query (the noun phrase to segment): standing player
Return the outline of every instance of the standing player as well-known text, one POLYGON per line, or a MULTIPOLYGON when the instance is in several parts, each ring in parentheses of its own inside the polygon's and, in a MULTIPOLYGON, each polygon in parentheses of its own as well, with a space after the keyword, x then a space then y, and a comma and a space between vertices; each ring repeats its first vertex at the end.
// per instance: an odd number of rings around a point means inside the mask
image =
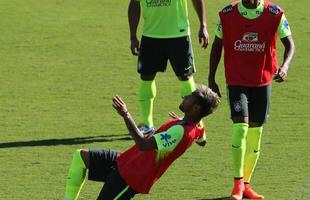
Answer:
POLYGON ((203 136, 204 130, 196 126, 202 118, 214 112, 219 103, 219 96, 206 86, 199 86, 196 90, 189 95, 185 96, 183 101, 179 107, 184 114, 184 119, 176 118, 168 121, 157 130, 155 134, 150 134, 146 138, 138 129, 125 104, 120 97, 116 96, 113 99, 113 106, 123 118, 130 133, 136 144, 123 153, 116 152, 109 149, 95 150, 77 150, 74 154, 67 180, 65 200, 77 200, 81 188, 84 182, 86 172, 88 168, 88 180, 101 181, 105 183, 99 195, 98 200, 104 199, 105 200, 120 199, 124 200, 132 198, 135 194, 139 193, 148 194, 152 186, 162 175, 172 163, 187 150, 196 139, 198 143, 205 144, 203 136))
POLYGON ((232 152, 234 183, 231 199, 238 200, 244 197, 252 199, 263 199, 264 197, 256 193, 250 186, 250 182, 259 154, 263 125, 267 120, 271 90, 272 77, 275 73, 274 80, 277 82, 283 82, 286 78, 288 69, 295 50, 294 44, 289 26, 283 10, 278 6, 273 4, 268 1, 258 0, 244 0, 230 4, 219 13, 220 18, 210 56, 209 87, 215 91, 220 95, 219 88, 215 81, 215 75, 221 57, 222 47, 224 47, 224 58, 225 74, 231 113, 231 118, 233 122, 232 137, 232 152), (285 48, 283 62, 279 67, 276 52, 276 46, 277 36, 281 37, 281 41, 285 48))
MULTIPOLYGON (((180 89, 181 97, 191 93, 195 88, 194 80, 192 75, 195 71, 194 61, 190 37, 188 14, 187 5, 187 0, 163 0, 159 1, 141 0, 130 0, 128 11, 128 16, 130 28, 131 50, 133 55, 138 56, 138 71, 140 75, 139 97, 141 117, 141 131, 146 133, 154 130, 153 117, 153 102, 156 95, 156 90, 155 77, 157 72, 165 72, 167 65, 167 61, 169 60, 174 71, 180 82, 180 89), (139 22, 141 9, 142 10, 144 22, 141 44, 137 38, 137 29, 139 22)), ((209 42, 209 38, 207 30, 207 26, 205 17, 204 0, 192 0, 199 18, 200 24, 199 41, 205 49, 209 42)))

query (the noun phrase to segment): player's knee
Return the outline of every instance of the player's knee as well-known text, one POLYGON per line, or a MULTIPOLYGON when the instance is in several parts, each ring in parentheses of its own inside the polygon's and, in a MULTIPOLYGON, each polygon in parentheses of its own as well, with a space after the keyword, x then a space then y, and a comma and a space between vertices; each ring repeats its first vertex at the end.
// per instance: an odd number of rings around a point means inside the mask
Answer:
POLYGON ((235 116, 231 117, 231 118, 234 124, 235 123, 244 123, 248 124, 249 122, 248 117, 240 116, 235 116))
POLYGON ((192 75, 187 76, 183 75, 182 76, 178 76, 178 79, 181 81, 187 81, 192 78, 192 75))
POLYGON ((76 151, 79 151, 81 157, 86 167, 89 168, 89 150, 87 149, 81 149, 76 151))
POLYGON ((141 80, 146 81, 151 81, 155 79, 156 74, 152 74, 148 75, 144 74, 141 74, 140 77, 141 80))
POLYGON ((249 122, 249 126, 250 128, 254 128, 263 126, 263 123, 261 122, 249 122))

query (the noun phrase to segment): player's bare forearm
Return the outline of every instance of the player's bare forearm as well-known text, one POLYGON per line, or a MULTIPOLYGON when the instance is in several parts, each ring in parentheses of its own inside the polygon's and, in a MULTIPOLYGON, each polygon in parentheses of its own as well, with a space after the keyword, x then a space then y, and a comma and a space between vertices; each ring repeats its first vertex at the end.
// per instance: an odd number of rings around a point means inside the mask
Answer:
POLYGON ((137 32, 137 28, 139 23, 141 10, 139 1, 135 0, 130 0, 130 2, 128 8, 128 17, 130 32, 130 40, 135 39, 137 38, 136 34, 137 32))
POLYGON ((205 7, 204 0, 192 0, 194 7, 198 16, 200 22, 200 26, 206 28, 207 26, 206 20, 205 7))
POLYGON ((133 138, 136 143, 136 144, 140 144, 144 138, 143 134, 141 133, 135 123, 135 122, 132 117, 130 113, 128 111, 123 117, 125 123, 130 134, 133 138))
POLYGON ((219 62, 220 62, 222 51, 222 39, 219 38, 215 36, 214 42, 213 42, 210 56, 209 69, 209 74, 208 78, 209 82, 215 81, 215 77, 219 62))
POLYGON ((284 51, 283 62, 282 64, 277 71, 274 77, 273 78, 275 81, 280 83, 286 80, 289 66, 292 60, 293 56, 295 52, 295 47, 294 42, 291 36, 287 36, 289 37, 281 38, 281 41, 285 49, 284 51))
POLYGON ((145 138, 141 132, 140 132, 135 123, 130 113, 129 112, 125 103, 118 95, 117 95, 113 97, 112 101, 112 105, 119 115, 123 117, 124 120, 128 130, 130 134, 133 138, 135 142, 140 150, 145 150, 156 149, 157 147, 156 141, 155 141, 154 137, 149 138, 145 138))
POLYGON ((151 138, 144 137, 144 135, 140 132, 133 119, 129 112, 127 112, 123 117, 124 120, 128 130, 130 134, 140 150, 144 151, 145 150, 149 150, 156 149, 157 147, 154 137, 149 137, 151 138))
POLYGON ((283 62, 281 66, 286 67, 288 68, 293 58, 295 51, 295 46, 292 36, 287 36, 289 37, 282 38, 281 41, 285 49, 283 58, 283 62))
POLYGON ((206 21, 205 12, 204 0, 192 0, 194 6, 198 16, 200 23, 200 27, 198 36, 199 38, 199 42, 202 46, 202 48, 206 49, 209 43, 209 35, 207 29, 207 25, 206 21))
POLYGON ((210 56, 209 71, 208 82, 208 86, 221 97, 220 89, 219 88, 216 82, 215 77, 219 62, 220 62, 222 50, 222 39, 221 39, 216 36, 215 37, 212 47, 210 56))

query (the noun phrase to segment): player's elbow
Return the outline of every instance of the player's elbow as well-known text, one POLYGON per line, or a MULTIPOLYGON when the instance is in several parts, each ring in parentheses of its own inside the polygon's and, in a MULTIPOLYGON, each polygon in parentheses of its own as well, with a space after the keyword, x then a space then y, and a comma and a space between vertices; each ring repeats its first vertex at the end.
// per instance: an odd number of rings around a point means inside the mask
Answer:
POLYGON ((138 149, 141 151, 145 151, 152 150, 152 148, 150 148, 148 144, 144 143, 139 143, 141 144, 137 144, 138 149))
POLYGON ((137 144, 137 146, 140 151, 145 151, 149 150, 146 145, 142 144, 138 144, 140 145, 137 144))
POLYGON ((139 150, 142 151, 147 151, 156 149, 157 147, 155 139, 153 137, 151 138, 145 138, 136 143, 139 150))

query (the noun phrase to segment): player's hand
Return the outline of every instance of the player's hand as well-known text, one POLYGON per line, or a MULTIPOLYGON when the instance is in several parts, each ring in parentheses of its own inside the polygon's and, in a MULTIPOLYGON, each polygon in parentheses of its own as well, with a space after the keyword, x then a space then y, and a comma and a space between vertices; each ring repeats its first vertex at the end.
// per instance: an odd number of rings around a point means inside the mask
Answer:
POLYGON ((122 99, 117 95, 113 97, 112 101, 112 105, 119 114, 120 115, 123 117, 128 113, 128 110, 126 105, 122 99))
POLYGON ((211 90, 218 94, 219 97, 221 97, 221 94, 218 86, 216 82, 214 81, 209 81, 208 86, 211 90))
POLYGON ((286 79, 287 75, 288 67, 286 66, 281 66, 277 71, 274 77, 273 78, 276 82, 280 82, 279 83, 284 81, 286 79))
POLYGON ((203 27, 200 27, 199 33, 198 38, 199 36, 199 42, 202 46, 202 48, 206 49, 209 43, 209 35, 206 27, 205 26, 201 26, 203 27))
POLYGON ((135 37, 136 38, 131 38, 131 44, 130 48, 131 48, 132 55, 138 56, 139 54, 140 49, 140 45, 139 40, 135 37))
POLYGON ((182 119, 174 112, 170 112, 168 113, 171 118, 176 119, 182 119))

